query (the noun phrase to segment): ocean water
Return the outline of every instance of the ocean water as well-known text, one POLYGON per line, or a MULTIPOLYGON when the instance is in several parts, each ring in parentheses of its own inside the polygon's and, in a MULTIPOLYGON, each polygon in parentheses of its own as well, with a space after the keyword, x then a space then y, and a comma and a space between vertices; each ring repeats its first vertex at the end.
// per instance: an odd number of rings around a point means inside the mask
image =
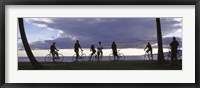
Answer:
MULTIPOLYGON (((144 60, 144 56, 143 55, 141 56, 125 56, 125 61, 128 60, 126 61, 131 60, 144 60)), ((63 62, 73 62, 72 56, 64 56, 64 58, 63 62)), ((18 62, 29 62, 29 61, 28 57, 18 57, 18 62)), ((41 62, 45 62, 45 57, 34 57, 38 60, 37 61, 41 62)), ((109 56, 103 56, 102 61, 109 61, 109 56)), ((152 59, 157 60, 157 55, 154 55, 154 58, 152 59)), ((90 60, 89 59, 88 55, 87 57, 86 55, 86 61, 90 60)), ((147 59, 146 57, 145 59, 147 59)))
MULTIPOLYGON (((124 49, 120 49, 120 52, 124 54, 125 56, 125 60, 144 60, 144 53, 145 53, 144 49, 128 48, 124 49)), ((73 61, 72 59, 72 55, 73 57, 74 53, 73 49, 60 49, 59 53, 64 55, 64 62, 71 62, 73 61)), ((45 55, 46 55, 50 52, 47 50, 33 50, 33 54, 34 54, 36 59, 40 62, 44 62, 45 60, 45 55)), ((29 62, 29 60, 24 50, 22 51, 18 51, 18 62, 29 62)), ((111 49, 105 49, 103 50, 104 54, 103 54, 104 56, 102 60, 104 61, 108 61, 109 59, 109 54, 113 52, 112 51, 111 49)), ((154 48, 153 53, 154 60, 157 60, 157 51, 159 50, 155 49, 154 48)), ((91 49, 84 49, 84 53, 87 55, 89 55, 91 53, 90 50, 91 49)), ((170 53, 168 51, 170 50, 166 49, 163 49, 164 53, 164 56, 166 56, 170 53)), ((180 53, 182 57, 182 49, 180 52, 180 53)), ((87 59, 88 61, 88 56, 86 57, 87 59)))
MULTIPOLYGON (((131 55, 127 56, 129 55, 126 56, 125 54, 125 60, 129 61, 132 60, 148 60, 148 58, 144 58, 144 55, 135 55, 129 56, 131 55)), ((29 58, 26 56, 19 56, 18 58, 18 62, 29 62, 29 58)), ((63 58, 63 62, 73 62, 72 56, 64 56, 63 58)), ((45 62, 45 57, 44 56, 40 56, 38 57, 34 57, 38 60, 37 61, 41 62, 45 62)), ((109 61, 109 56, 103 56, 102 61, 109 61)), ((153 60, 157 60, 157 54, 153 54, 153 60)), ((89 59, 89 56, 86 56, 85 62, 86 61, 90 60, 89 59)), ((168 52, 164 52, 164 56, 167 56, 169 53, 168 52)), ((182 56, 182 51, 180 51, 179 54, 180 55, 182 56)), ((180 59, 179 57, 178 59, 180 59)), ((181 58, 182 60, 182 57, 181 58)))

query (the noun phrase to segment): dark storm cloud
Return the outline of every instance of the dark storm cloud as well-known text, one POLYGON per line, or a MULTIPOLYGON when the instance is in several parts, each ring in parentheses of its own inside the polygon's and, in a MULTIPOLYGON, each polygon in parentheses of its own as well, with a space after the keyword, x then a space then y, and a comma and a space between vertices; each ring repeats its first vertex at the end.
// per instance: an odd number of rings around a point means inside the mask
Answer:
MULTIPOLYGON (((69 40, 71 39, 63 38, 57 38, 59 39, 51 40, 39 41, 31 43, 30 45, 32 49, 49 49, 50 45, 52 45, 53 42, 57 42, 56 43, 57 48, 62 49, 69 48, 73 48, 74 46, 75 41, 67 41, 69 40), (66 41, 62 41, 65 40, 66 40, 66 41)), ((134 41, 126 41, 120 42, 116 42, 117 46, 121 46, 118 48, 144 48, 146 46, 147 42, 150 42, 152 45, 157 43, 157 40, 155 39, 142 40, 138 39, 131 39, 134 41)), ((163 47, 165 48, 169 48, 169 45, 172 41, 172 37, 165 37, 167 38, 163 38, 163 47)), ((97 46, 98 42, 93 42, 87 41, 89 42, 84 42, 80 41, 81 46, 85 48, 86 47, 90 47, 91 44, 95 44, 93 45, 97 46)), ((102 44, 104 47, 105 48, 111 48, 111 46, 112 42, 102 42, 102 44)), ((182 40, 181 38, 177 38, 175 39, 179 42, 179 46, 182 47, 182 40)), ((152 46, 153 48, 157 48, 157 46, 152 46)))
MULTIPOLYGON (((97 45, 100 40, 104 46, 104 47, 109 48, 110 48, 111 43, 115 40, 118 45, 118 47, 123 48, 140 48, 145 46, 147 42, 151 42, 152 44, 157 43, 157 39, 156 32, 157 34, 156 26, 156 22, 155 18, 59 18, 55 19, 54 17, 53 22, 49 23, 45 22, 35 21, 32 23, 42 24, 40 23, 47 25, 48 28, 57 29, 61 30, 62 32, 58 38, 53 40, 37 41, 30 44, 32 49, 47 49, 53 43, 51 42, 55 42, 57 43, 57 47, 62 48, 73 48, 73 45, 76 39, 79 40, 82 45, 82 47, 90 47, 91 43, 97 45)), ((173 20, 173 18, 169 18, 167 19, 161 19, 162 34, 165 35, 172 32, 176 31, 178 29, 182 29, 181 23, 183 23, 181 21, 173 20)), ((169 40, 164 38, 163 41, 163 45, 164 43, 169 40)))
POLYGON ((182 22, 181 21, 173 20, 172 20, 168 18, 169 19, 161 19, 161 25, 162 29, 163 33, 162 31, 163 35, 169 34, 167 33, 172 32, 173 32, 177 30, 178 29, 182 29, 182 22))
MULTIPOLYGON (((154 32, 150 32, 157 27, 155 25, 155 20, 153 19, 134 19, 126 18, 110 19, 108 18, 104 19, 100 19, 88 18, 78 21, 77 20, 79 19, 72 19, 68 20, 69 18, 67 19, 56 19, 56 23, 54 24, 48 25, 49 27, 57 29, 61 29, 67 35, 73 35, 80 39, 84 40, 87 39, 91 40, 92 39, 99 40, 103 40, 106 38, 110 38, 110 40, 117 39, 126 39, 132 37, 137 37, 138 35, 145 34, 148 38, 154 32), (147 31, 146 33, 146 30, 151 30, 151 31, 147 31), (84 38, 86 39, 83 39, 84 38)), ((140 37, 142 37, 141 35, 140 37)))
POLYGON ((71 42, 67 41, 67 38, 58 38, 54 40, 37 41, 30 44, 30 45, 32 49, 48 49, 51 47, 49 46, 53 44, 53 42, 57 42, 56 43, 57 48, 64 48, 69 47, 73 47, 73 42, 71 42))

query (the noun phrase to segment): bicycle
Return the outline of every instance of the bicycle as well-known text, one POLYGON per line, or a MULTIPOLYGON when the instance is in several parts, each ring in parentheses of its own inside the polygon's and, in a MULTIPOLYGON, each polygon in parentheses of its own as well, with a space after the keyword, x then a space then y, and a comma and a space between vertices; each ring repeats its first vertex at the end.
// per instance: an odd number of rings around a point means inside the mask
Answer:
POLYGON ((150 51, 148 52, 145 51, 144 58, 145 61, 146 59, 149 60, 153 61, 153 59, 150 53, 150 51))
MULTIPOLYGON (((119 53, 120 50, 118 50, 117 55, 117 61, 124 61, 125 59, 125 55, 123 53, 119 53)), ((114 56, 112 52, 109 56, 109 60, 112 61, 114 61, 114 56)))
POLYGON ((96 60, 96 61, 99 61, 97 54, 95 53, 92 55, 92 53, 91 54, 89 54, 89 56, 88 56, 88 61, 95 61, 96 60), (91 55, 92 55, 92 56, 91 55))
POLYGON ((85 61, 86 57, 86 54, 83 53, 83 50, 81 50, 80 55, 79 54, 78 58, 76 58, 76 54, 75 53, 72 57, 73 62, 80 61, 85 61))
POLYGON ((98 51, 97 53, 97 58, 100 62, 103 58, 103 54, 100 54, 99 52, 99 58, 98 55, 98 51))
POLYGON ((179 49, 177 51, 177 61, 175 63, 180 66, 182 66, 182 51, 183 50, 179 49))
MULTIPOLYGON (((58 58, 55 54, 54 58, 55 62, 62 62, 64 60, 64 56, 62 54, 58 53, 58 58)), ((53 57, 51 51, 50 53, 46 55, 44 59, 45 59, 45 62, 53 62, 53 57)), ((49 51, 49 50, 48 49, 48 51, 49 51)))
POLYGON ((91 56, 91 54, 88 56, 88 61, 101 61, 103 57, 103 55, 102 54, 100 54, 98 59, 98 55, 95 53, 91 56), (90 58, 91 57, 91 58, 90 58))
POLYGON ((176 64, 182 66, 182 54, 180 53, 182 53, 180 49, 177 50, 177 60, 172 60, 171 57, 171 51, 169 47, 169 51, 164 55, 164 58, 162 62, 164 66, 170 66, 174 61, 175 63, 176 64))

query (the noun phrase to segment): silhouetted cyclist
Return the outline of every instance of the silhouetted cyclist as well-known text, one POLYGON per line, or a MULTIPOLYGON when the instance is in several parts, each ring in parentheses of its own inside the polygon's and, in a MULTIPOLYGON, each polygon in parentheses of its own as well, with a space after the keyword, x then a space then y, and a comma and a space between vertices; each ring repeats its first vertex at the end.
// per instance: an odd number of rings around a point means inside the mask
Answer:
POLYGON ((92 51, 91 55, 90 56, 89 60, 90 62, 91 58, 96 52, 94 45, 91 45, 90 51, 92 51))
POLYGON ((79 56, 79 48, 83 51, 80 45, 78 40, 76 40, 76 42, 74 46, 74 51, 76 54, 76 61, 79 61, 77 59, 79 56))
POLYGON ((112 49, 114 58, 114 62, 116 60, 115 58, 116 56, 118 60, 117 48, 117 46, 114 40, 111 47, 112 49))
POLYGON ((50 51, 53 57, 53 62, 55 62, 55 55, 56 55, 58 59, 59 57, 58 56, 58 52, 56 51, 60 51, 56 48, 55 43, 54 41, 53 43, 50 47, 50 51))
POLYGON ((179 45, 178 40, 177 42, 175 37, 173 37, 173 41, 170 43, 171 49, 171 59, 173 62, 173 58, 176 62, 177 60, 177 50, 179 45))
POLYGON ((150 43, 148 42, 145 48, 144 47, 144 51, 145 49, 148 54, 149 51, 153 60, 153 55, 152 54, 153 50, 152 52, 152 47, 150 43), (148 50, 146 50, 146 49, 147 49, 148 50))
POLYGON ((98 49, 97 56, 98 54, 98 60, 99 58, 100 55, 103 56, 103 52, 102 51, 103 48, 100 41, 97 49, 98 49))

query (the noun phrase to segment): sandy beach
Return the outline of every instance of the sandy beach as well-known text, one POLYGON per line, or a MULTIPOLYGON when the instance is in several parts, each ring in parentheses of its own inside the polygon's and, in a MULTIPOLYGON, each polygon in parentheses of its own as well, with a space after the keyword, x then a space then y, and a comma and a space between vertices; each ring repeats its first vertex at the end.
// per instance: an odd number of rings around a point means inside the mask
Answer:
MULTIPOLYGON (((170 66, 164 66, 156 61, 157 60, 151 61, 137 60, 134 60, 130 61, 103 61, 97 62, 99 61, 94 61, 88 62, 90 61, 76 62, 59 62, 55 63, 51 62, 40 62, 43 66, 44 68, 38 70, 182 70, 182 66, 178 66, 174 64, 173 64, 170 66)), ((18 70, 35 70, 32 66, 30 62, 18 62, 18 70)))

